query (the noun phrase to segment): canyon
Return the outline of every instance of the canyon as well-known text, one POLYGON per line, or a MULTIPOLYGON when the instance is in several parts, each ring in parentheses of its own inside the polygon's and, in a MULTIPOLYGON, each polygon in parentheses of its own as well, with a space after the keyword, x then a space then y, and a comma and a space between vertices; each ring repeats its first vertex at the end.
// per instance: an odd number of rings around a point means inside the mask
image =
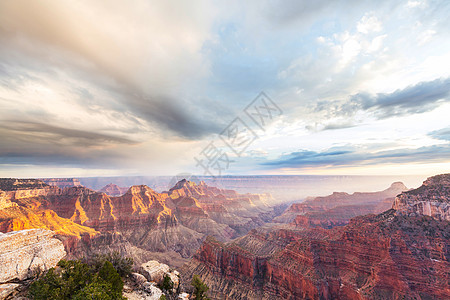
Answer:
MULTIPOLYGON (((327 229, 320 226, 305 226, 304 214, 290 223, 273 226, 265 226, 252 230, 246 235, 226 243, 208 237, 192 260, 180 270, 186 279, 197 273, 211 288, 210 295, 215 299, 399 299, 403 298, 420 299, 448 299, 450 295, 448 272, 450 268, 450 227, 446 214, 450 196, 448 184, 450 173, 429 178, 417 189, 403 192, 394 199, 393 208, 379 214, 371 214, 353 218, 344 226, 337 226, 327 229)), ((322 203, 331 203, 327 200, 322 203)))
MULTIPOLYGON (((64 256, 71 259, 102 252, 118 251, 123 255, 133 257, 136 265, 149 270, 163 270, 159 262, 180 269, 182 282, 188 282, 196 273, 211 289, 209 295, 214 299, 353 299, 445 298, 450 297, 448 278, 450 251, 449 201, 450 197, 450 174, 429 177, 420 188, 410 190, 402 183, 396 182, 383 191, 367 193, 357 192, 352 194, 337 192, 327 196, 311 197, 300 203, 295 203, 285 210, 273 205, 273 197, 266 193, 257 194, 243 193, 182 179, 167 191, 159 193, 145 185, 132 186, 125 191, 117 186, 107 185, 101 193, 77 184, 63 188, 33 179, 0 179, 0 231, 7 237, 32 236, 18 239, 10 245, 17 245, 21 239, 47 247, 57 261, 64 256)), ((29 274, 31 265, 44 263, 43 270, 55 264, 37 251, 32 252, 36 259, 23 259, 23 268, 29 274)), ((9 277, 5 279, 1 293, 16 290, 16 283, 11 282, 11 271, 19 268, 5 264, 9 277)), ((15 247, 19 252, 10 251, 6 244, 3 255, 9 261, 21 251, 22 246, 15 247)), ((14 275, 17 281, 26 278, 24 270, 20 276, 14 275)), ((156 288, 149 285, 148 290, 156 288)))
MULTIPOLYGON (((103 249, 118 250, 135 258, 138 264, 154 257, 178 267, 193 255, 207 236, 212 236, 218 240, 226 242, 243 235, 249 231, 270 221, 277 213, 268 203, 272 200, 270 194, 240 194, 232 190, 221 189, 209 186, 202 182, 198 184, 185 180, 178 181, 169 191, 158 193, 144 185, 132 186, 123 195, 115 197, 78 185, 61 188, 55 185, 48 185, 41 180, 13 179, 0 179, 0 231, 5 232, 34 228, 44 228, 54 231, 64 244, 69 257, 79 257, 103 249)), ((62 180, 50 181, 56 184, 62 180)))

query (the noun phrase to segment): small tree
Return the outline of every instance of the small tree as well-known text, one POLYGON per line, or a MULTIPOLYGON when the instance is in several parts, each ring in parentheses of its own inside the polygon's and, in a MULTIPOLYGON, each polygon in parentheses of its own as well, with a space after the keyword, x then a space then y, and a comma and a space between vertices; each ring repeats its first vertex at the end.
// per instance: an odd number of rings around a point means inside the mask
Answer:
POLYGON ((78 293, 74 295, 73 300, 83 300, 87 299, 94 300, 109 300, 122 299, 117 297, 117 295, 114 297, 111 293, 111 285, 107 283, 102 283, 98 281, 94 281, 80 290, 78 293))
POLYGON ((161 286, 161 289, 169 292, 172 292, 172 290, 174 286, 174 284, 170 277, 166 273, 164 276, 163 282, 161 286))
POLYGON ((47 273, 31 284, 29 292, 30 299, 41 300, 71 300, 75 299, 78 300, 84 299, 97 300, 118 300, 124 299, 122 296, 123 282, 120 276, 110 261, 105 261, 98 271, 94 268, 80 261, 69 261, 61 260, 58 264, 59 268, 57 272, 52 267, 47 273))
POLYGON ((121 277, 126 277, 132 273, 133 259, 129 257, 123 257, 119 251, 115 251, 105 254, 97 254, 89 259, 85 259, 89 265, 94 266, 95 270, 99 270, 103 265, 105 261, 111 262, 114 267, 121 277))
POLYGON ((102 279, 107 283, 111 285, 111 289, 115 297, 116 296, 117 297, 122 294, 123 286, 123 282, 120 276, 110 261, 105 261, 102 267, 99 271, 98 276, 102 279))
POLYGON ((209 287, 204 283, 202 281, 198 275, 194 275, 192 280, 191 283, 191 284, 194 288, 194 295, 196 300, 209 300, 209 299, 206 295, 206 294, 209 289, 209 287))

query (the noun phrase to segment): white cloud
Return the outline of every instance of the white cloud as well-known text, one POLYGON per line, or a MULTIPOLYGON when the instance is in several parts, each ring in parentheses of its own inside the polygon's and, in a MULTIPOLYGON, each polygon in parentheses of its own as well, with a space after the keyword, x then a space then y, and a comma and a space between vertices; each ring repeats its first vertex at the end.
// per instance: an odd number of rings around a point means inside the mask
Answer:
POLYGON ((359 22, 358 21, 357 28, 358 32, 360 32, 364 34, 367 34, 373 32, 380 32, 382 29, 382 24, 377 18, 377 17, 366 14, 362 18, 359 22))
POLYGON ((387 36, 387 34, 383 34, 385 35, 380 35, 376 37, 371 41, 369 46, 367 47, 367 51, 370 52, 375 52, 381 49, 383 45, 383 41, 387 36))
POLYGON ((430 41, 436 33, 436 31, 434 30, 428 29, 430 30, 427 30, 418 35, 417 40, 418 45, 420 45, 420 46, 430 41))
POLYGON ((407 3, 407 7, 410 8, 425 7, 427 5, 426 1, 419 1, 409 0, 407 3))

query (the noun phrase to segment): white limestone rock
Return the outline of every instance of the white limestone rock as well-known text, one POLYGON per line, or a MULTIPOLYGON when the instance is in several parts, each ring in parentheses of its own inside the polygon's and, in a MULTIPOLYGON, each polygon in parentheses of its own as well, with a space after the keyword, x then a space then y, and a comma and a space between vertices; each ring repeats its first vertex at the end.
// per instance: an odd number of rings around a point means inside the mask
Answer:
POLYGON ((5 299, 8 297, 15 296, 13 295, 17 293, 17 290, 20 286, 20 284, 12 283, 6 283, 4 284, 0 284, 0 299, 5 299))
POLYGON ((15 231, 0 235, 0 283, 8 282, 13 279, 23 280, 29 277, 35 270, 39 270, 43 271, 53 267, 66 255, 63 244, 61 241, 53 237, 54 233, 52 231, 43 229, 29 229, 27 230, 15 231))
POLYGON ((146 277, 148 281, 153 281, 159 284, 163 282, 164 276, 167 273, 169 273, 170 269, 168 265, 160 263, 157 261, 153 260, 142 264, 140 269, 141 273, 142 274, 146 277))

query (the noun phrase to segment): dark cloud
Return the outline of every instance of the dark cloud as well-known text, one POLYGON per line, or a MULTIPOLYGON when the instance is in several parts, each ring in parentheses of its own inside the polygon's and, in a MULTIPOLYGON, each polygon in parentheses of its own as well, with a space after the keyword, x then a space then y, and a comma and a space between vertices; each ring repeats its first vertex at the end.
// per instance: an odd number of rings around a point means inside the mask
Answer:
POLYGON ((23 134, 30 136, 34 136, 41 143, 55 143, 53 144, 64 143, 71 144, 75 146, 87 147, 101 145, 106 143, 121 144, 135 144, 138 142, 116 135, 105 134, 87 131, 67 128, 41 123, 18 121, 3 121, 3 123, 0 127, 4 133, 6 131, 12 135, 19 136, 23 134))
POLYGON ((350 122, 340 122, 342 123, 334 122, 336 123, 331 123, 324 126, 323 130, 330 130, 343 129, 355 127, 356 125, 350 122))
POLYGON ((261 165, 273 168, 294 168, 328 166, 352 166, 377 165, 391 163, 397 164, 408 163, 428 163, 448 161, 450 158, 450 145, 434 145, 415 149, 406 148, 402 149, 379 151, 368 149, 359 149, 354 147, 340 148, 333 148, 320 152, 303 150, 284 155, 274 160, 262 163, 261 165))
POLYGON ((360 13, 360 9, 370 10, 382 6, 389 1, 377 1, 375 4, 373 1, 363 0, 335 1, 322 0, 310 1, 299 1, 295 0, 287 1, 277 1, 265 1, 265 4, 262 4, 264 12, 268 19, 274 22, 282 24, 296 23, 304 23, 307 25, 316 20, 325 14, 334 14, 345 13, 347 16, 360 13))
POLYGON ((403 89, 394 91, 393 93, 381 93, 374 95, 366 93, 360 93, 350 96, 349 100, 345 101, 320 101, 314 106, 314 111, 324 113, 326 117, 344 117, 348 118, 353 116, 359 111, 365 111, 373 113, 378 119, 382 119, 394 116, 400 116, 421 113, 433 110, 444 102, 450 101, 450 78, 446 79, 438 79, 426 82, 421 82, 415 85, 407 87, 403 89))
POLYGON ((35 57, 37 60, 31 60, 27 55, 12 55, 9 62, 0 62, 0 81, 6 87, 20 92, 26 81, 38 82, 44 85, 48 84, 33 74, 40 74, 44 78, 48 76, 62 83, 67 79, 63 77, 69 75, 79 81, 79 86, 69 87, 69 92, 77 97, 77 102, 89 112, 104 110, 117 111, 120 115, 128 112, 127 117, 137 124, 141 123, 136 117, 151 124, 160 131, 161 136, 168 136, 172 135, 188 139, 195 139, 220 132, 223 124, 219 122, 220 118, 214 115, 219 111, 211 111, 215 107, 210 103, 201 103, 175 98, 171 96, 154 96, 149 93, 144 93, 134 85, 122 80, 112 80, 103 74, 94 73, 87 69, 79 68, 79 66, 66 66, 63 75, 59 74, 57 70, 59 63, 54 63, 58 58, 52 57, 52 64, 43 57, 35 57), (108 96, 103 99, 96 97, 90 89, 92 87, 108 96), (27 65, 27 69, 20 66, 27 65))
POLYGON ((61 127, 40 123, 13 121, 7 121, 3 120, 0 129, 0 160, 0 164, 15 164, 52 165, 89 166, 101 166, 105 167, 112 166, 115 161, 121 156, 114 152, 114 147, 118 145, 136 145, 136 142, 120 135, 98 133, 61 127))
POLYGON ((383 118, 398 115, 402 115, 420 113, 432 110, 438 106, 440 101, 448 101, 450 93, 450 78, 445 79, 438 79, 431 81, 419 83, 413 86, 387 94, 381 93, 374 96, 370 96, 366 94, 358 94, 352 97, 350 101, 353 102, 360 103, 362 109, 367 110, 375 110, 378 117, 383 118))
MULTIPOLYGON (((224 124, 221 124, 218 118, 212 117, 218 112, 213 110, 207 111, 212 107, 199 106, 195 103, 176 99, 164 96, 154 97, 142 95, 129 95, 123 95, 123 100, 128 109, 134 114, 155 125, 163 129, 167 129, 177 136, 184 138, 195 140, 211 134, 219 133, 224 124)), ((168 135, 163 130, 160 135, 168 135)))

